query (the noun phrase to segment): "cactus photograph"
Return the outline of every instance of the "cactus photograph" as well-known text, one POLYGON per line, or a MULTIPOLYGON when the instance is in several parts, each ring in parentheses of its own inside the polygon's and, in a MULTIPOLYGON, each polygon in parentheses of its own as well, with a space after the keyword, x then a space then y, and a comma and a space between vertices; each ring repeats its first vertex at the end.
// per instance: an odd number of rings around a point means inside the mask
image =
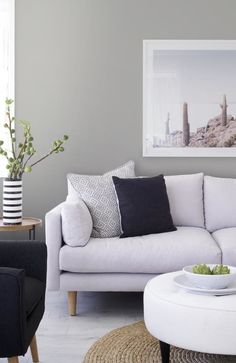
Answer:
POLYGON ((236 41, 196 40, 151 40, 144 41, 143 56, 143 156, 236 156, 236 41))

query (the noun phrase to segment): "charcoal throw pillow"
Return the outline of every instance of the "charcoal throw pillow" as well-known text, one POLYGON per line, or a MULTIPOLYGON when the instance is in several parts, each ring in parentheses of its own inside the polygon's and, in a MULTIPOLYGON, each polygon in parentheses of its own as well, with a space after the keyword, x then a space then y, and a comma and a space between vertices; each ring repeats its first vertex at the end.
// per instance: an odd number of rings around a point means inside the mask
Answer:
POLYGON ((129 177, 127 178, 135 177, 134 166, 134 161, 130 161, 125 164, 103 175, 90 175, 68 174, 68 191, 67 202, 76 202, 78 199, 82 199, 89 209, 93 222, 92 237, 103 238, 107 238, 117 236, 119 236, 121 232, 120 227, 119 212, 116 200, 116 195, 113 184, 112 177, 113 175, 124 178, 129 177))
POLYGON ((122 179, 113 175, 113 181, 116 191, 120 215, 122 233, 120 237, 128 237, 174 231, 176 230, 171 217, 168 197, 165 182, 163 175, 160 175, 155 177, 145 178, 122 179))

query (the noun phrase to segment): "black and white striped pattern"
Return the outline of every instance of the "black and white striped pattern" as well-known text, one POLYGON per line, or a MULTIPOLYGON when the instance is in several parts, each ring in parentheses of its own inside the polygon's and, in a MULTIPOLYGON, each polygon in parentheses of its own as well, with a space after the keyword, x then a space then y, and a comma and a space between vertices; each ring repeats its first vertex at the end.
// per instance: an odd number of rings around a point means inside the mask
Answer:
POLYGON ((23 190, 22 184, 22 180, 18 180, 6 179, 3 182, 3 224, 7 225, 11 225, 22 224, 22 188, 23 190))

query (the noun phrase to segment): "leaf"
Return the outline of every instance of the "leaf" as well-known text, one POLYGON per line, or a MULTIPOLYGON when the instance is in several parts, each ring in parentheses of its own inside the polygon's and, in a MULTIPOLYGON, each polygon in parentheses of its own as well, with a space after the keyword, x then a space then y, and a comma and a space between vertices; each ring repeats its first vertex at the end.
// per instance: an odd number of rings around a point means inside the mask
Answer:
POLYGON ((19 120, 18 122, 25 128, 29 128, 30 126, 30 122, 26 120, 19 120))
POLYGON ((32 171, 32 167, 28 166, 27 167, 26 166, 24 170, 27 174, 28 173, 32 171))
POLYGON ((6 98, 5 102, 7 106, 8 105, 11 105, 14 101, 11 99, 6 98))

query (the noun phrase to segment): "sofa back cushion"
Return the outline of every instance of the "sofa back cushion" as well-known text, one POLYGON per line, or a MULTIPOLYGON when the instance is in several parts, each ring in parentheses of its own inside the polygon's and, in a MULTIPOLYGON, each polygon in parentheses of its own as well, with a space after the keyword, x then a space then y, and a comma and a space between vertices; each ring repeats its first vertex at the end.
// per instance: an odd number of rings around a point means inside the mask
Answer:
POLYGON ((170 208, 171 213, 174 225, 179 226, 187 226, 200 227, 204 228, 204 218, 203 195, 203 173, 196 173, 198 174, 181 175, 169 176, 165 176, 166 187, 169 200, 170 208))
POLYGON ((68 194, 67 201, 76 201, 79 197, 85 202, 91 214, 93 223, 92 237, 104 238, 118 236, 121 234, 119 214, 115 191, 113 185, 112 176, 117 176, 123 178, 130 178, 135 177, 134 168, 134 161, 130 161, 120 167, 101 176, 97 175, 90 175, 68 174, 68 194))
POLYGON ((212 232, 219 229, 231 227, 236 227, 236 179, 205 176, 204 179, 204 197, 205 211, 206 227, 208 231, 212 232))

